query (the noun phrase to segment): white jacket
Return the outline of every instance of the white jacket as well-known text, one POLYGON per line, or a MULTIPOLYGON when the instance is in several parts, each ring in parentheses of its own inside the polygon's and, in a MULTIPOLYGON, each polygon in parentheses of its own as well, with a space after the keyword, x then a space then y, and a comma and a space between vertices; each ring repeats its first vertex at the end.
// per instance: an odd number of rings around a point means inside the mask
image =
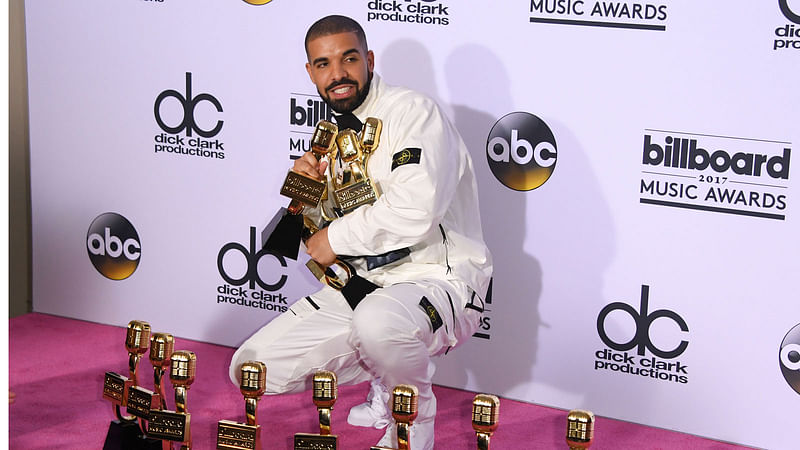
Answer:
POLYGON ((367 99, 353 112, 362 122, 369 116, 383 120, 383 128, 378 147, 369 159, 368 174, 380 193, 377 202, 359 208, 329 225, 328 238, 333 251, 338 255, 360 256, 380 254, 408 247, 412 254, 393 263, 368 271, 364 264, 356 264, 358 274, 381 286, 417 279, 453 279, 462 281, 484 299, 492 272, 491 255, 483 240, 479 211, 476 181, 471 158, 457 130, 432 99, 414 91, 385 84, 378 75, 374 73, 367 99), (412 148, 421 149, 418 163, 414 158, 392 169, 394 156, 403 150, 412 148))

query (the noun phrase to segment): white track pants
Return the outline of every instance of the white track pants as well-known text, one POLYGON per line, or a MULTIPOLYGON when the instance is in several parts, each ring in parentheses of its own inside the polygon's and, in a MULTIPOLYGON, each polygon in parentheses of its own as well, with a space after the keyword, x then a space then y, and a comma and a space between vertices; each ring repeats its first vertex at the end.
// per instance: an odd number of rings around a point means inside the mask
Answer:
POLYGON ((239 386, 239 365, 248 360, 263 361, 267 367, 266 389, 268 394, 301 392, 311 388, 311 378, 317 370, 329 370, 335 372, 340 385, 354 384, 380 377, 388 390, 399 384, 411 384, 419 389, 418 422, 433 420, 437 404, 431 387, 435 367, 430 358, 445 352, 468 339, 478 327, 480 312, 465 307, 473 292, 461 283, 436 280, 421 280, 380 288, 365 297, 354 311, 339 292, 328 287, 296 302, 284 313, 274 319, 245 341, 233 356, 230 367, 230 379, 239 386), (419 304, 424 296, 436 310, 442 323, 434 332, 431 318, 419 304))

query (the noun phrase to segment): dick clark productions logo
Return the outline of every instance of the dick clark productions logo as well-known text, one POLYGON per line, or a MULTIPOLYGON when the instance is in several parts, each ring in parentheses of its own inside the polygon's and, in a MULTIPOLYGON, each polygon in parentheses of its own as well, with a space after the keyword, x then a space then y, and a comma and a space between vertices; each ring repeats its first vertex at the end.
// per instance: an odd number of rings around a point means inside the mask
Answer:
POLYGON ((662 348, 655 344, 651 338, 652 323, 658 319, 670 319, 682 333, 690 331, 685 320, 674 311, 663 309, 649 312, 649 285, 642 285, 639 309, 623 302, 614 302, 606 305, 597 316, 597 331, 601 340, 609 348, 596 351, 594 365, 595 370, 603 369, 615 372, 684 384, 688 383, 688 366, 679 361, 671 361, 683 354, 690 342, 682 340, 673 348, 662 348), (635 324, 635 332, 629 340, 621 342, 612 338, 606 330, 608 315, 616 311, 621 311, 631 317, 635 324), (636 349, 633 354, 627 352, 636 349), (646 356, 647 352, 655 356, 646 356))
POLYGON ((114 280, 122 280, 128 278, 138 267, 141 255, 141 248, 140 239, 136 230, 130 222, 120 214, 109 212, 100 215, 92 222, 87 233, 87 248, 90 260, 96 269, 107 278, 114 280))

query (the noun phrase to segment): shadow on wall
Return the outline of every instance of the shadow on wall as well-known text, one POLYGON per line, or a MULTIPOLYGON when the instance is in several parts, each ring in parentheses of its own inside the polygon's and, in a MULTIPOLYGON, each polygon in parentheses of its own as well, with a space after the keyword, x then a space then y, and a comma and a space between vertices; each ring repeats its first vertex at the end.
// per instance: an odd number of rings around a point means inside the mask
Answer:
MULTIPOLYGON (((539 262, 523 251, 526 229, 526 193, 512 191, 496 180, 487 166, 485 146, 490 129, 499 118, 493 113, 459 103, 443 104, 438 94, 431 57, 426 48, 417 41, 401 40, 390 44, 376 59, 382 76, 385 68, 387 82, 406 86, 430 95, 447 111, 462 137, 472 157, 477 179, 484 237, 493 255, 494 269, 492 304, 488 305, 482 325, 478 331, 489 339, 474 337, 460 348, 437 360, 438 369, 434 381, 439 384, 491 392, 508 392, 531 381, 531 369, 536 361, 538 333, 541 325, 538 308, 541 291, 542 272, 539 262), (506 311, 502 322, 493 321, 496 310, 506 311)), ((451 99, 471 105, 490 105, 496 111, 512 112, 513 104, 508 87, 508 77, 499 58, 486 48, 474 44, 457 48, 446 61, 446 77, 451 99), (472 70, 476 64, 480 64, 480 70, 472 70)))

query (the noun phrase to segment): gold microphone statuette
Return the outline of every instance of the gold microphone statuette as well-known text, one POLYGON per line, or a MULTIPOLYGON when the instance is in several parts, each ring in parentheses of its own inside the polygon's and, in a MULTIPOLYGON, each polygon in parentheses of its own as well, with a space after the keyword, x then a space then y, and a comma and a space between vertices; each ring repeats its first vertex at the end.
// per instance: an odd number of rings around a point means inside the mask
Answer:
POLYGON ((331 412, 336 401, 338 393, 338 387, 336 375, 333 371, 317 371, 313 376, 312 385, 312 399, 318 410, 320 434, 300 433, 296 433, 294 439, 294 450, 336 450, 338 446, 338 437, 331 434, 331 412))
MULTIPOLYGON (((149 343, 151 330, 149 323, 137 320, 134 320, 128 323, 125 344, 126 349, 129 355, 129 370, 130 376, 126 384, 125 393, 125 401, 123 405, 127 408, 127 412, 139 418, 146 420, 149 414, 149 405, 147 402, 148 398, 152 396, 152 392, 139 386, 138 377, 138 365, 143 354, 147 351, 149 343)), ((144 424, 142 424, 142 430, 144 430, 144 424)))
MULTIPOLYGON (((292 199, 288 208, 290 214, 297 214, 301 213, 305 205, 316 207, 324 197, 327 184, 326 180, 318 180, 290 170, 279 193, 292 199)), ((311 152, 318 161, 325 156, 334 152, 338 130, 337 126, 329 121, 321 120, 317 125, 310 141, 311 152)))
POLYGON ((240 366, 240 391, 245 399, 245 406, 246 424, 228 420, 222 420, 218 422, 217 439, 217 449, 240 450, 260 450, 262 446, 260 436, 262 427, 258 424, 257 411, 257 405, 260 398, 266 391, 266 365, 259 361, 247 361, 240 366))
MULTIPOLYGON (((396 431, 398 443, 398 450, 410 450, 410 428, 417 416, 418 408, 418 390, 416 386, 402 384, 397 386, 393 389, 392 406, 392 416, 396 423, 396 431)), ((374 446, 369 450, 395 450, 390 448, 374 446)))
POLYGON ((568 413, 567 420, 566 442, 571 450, 586 449, 590 447, 593 442, 594 432, 594 426, 595 420, 594 415, 591 411, 579 410, 573 410, 568 413))
POLYGON ((500 402, 497 396, 486 394, 477 394, 473 400, 472 413, 472 426, 476 433, 477 437, 477 450, 489 450, 491 437, 498 427, 499 411, 500 402))
POLYGON ((194 352, 182 350, 173 352, 170 358, 170 379, 175 391, 175 411, 163 410, 151 410, 148 433, 149 437, 170 441, 181 442, 181 449, 191 449, 190 414, 187 410, 187 391, 195 379, 196 363, 196 356, 194 352))
POLYGON ((374 203, 377 199, 377 192, 371 181, 367 176, 366 167, 364 160, 365 154, 361 142, 354 131, 348 129, 339 133, 336 138, 338 149, 343 165, 343 173, 340 182, 338 175, 335 179, 336 185, 334 191, 334 201, 345 215, 361 206, 374 203))

